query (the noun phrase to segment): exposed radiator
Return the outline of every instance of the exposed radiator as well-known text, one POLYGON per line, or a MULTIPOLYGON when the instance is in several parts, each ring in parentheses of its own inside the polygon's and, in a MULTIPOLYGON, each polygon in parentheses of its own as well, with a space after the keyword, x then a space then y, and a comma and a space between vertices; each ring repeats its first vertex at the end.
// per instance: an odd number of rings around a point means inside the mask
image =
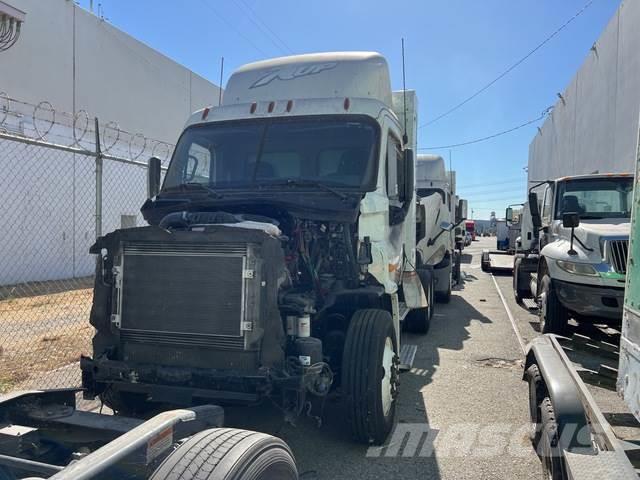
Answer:
POLYGON ((245 319, 246 284, 248 248, 246 244, 228 243, 202 244, 137 243, 124 243, 118 283, 118 322, 122 341, 135 344, 174 345, 184 347, 226 350, 244 350, 243 323, 245 319))
POLYGON ((132 342, 147 343, 161 345, 213 348, 225 350, 242 350, 244 346, 244 339, 241 337, 230 337, 211 335, 204 335, 175 332, 157 332, 126 329, 122 329, 120 335, 122 340, 132 342))
POLYGON ((608 251, 609 259, 613 267, 616 272, 622 274, 626 274, 627 261, 628 255, 628 240, 611 240, 607 241, 608 247, 608 251))

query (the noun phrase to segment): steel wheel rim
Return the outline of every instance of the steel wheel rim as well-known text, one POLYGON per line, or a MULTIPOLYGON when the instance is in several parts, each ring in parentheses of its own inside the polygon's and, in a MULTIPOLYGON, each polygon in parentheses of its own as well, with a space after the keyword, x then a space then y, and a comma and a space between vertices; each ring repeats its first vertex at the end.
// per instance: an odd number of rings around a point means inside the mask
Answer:
POLYGON ((382 364, 384 375, 381 381, 381 387, 382 407, 384 416, 387 417, 391 409, 394 400, 393 395, 393 387, 392 383, 395 381, 393 373, 395 353, 393 347, 393 343, 390 337, 386 337, 383 355, 382 364))

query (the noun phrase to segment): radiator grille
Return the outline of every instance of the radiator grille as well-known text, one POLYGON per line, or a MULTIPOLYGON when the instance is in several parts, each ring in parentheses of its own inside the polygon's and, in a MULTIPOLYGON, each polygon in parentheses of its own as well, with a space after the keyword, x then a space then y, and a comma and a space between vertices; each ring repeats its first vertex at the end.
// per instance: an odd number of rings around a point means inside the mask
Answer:
POLYGON ((613 267, 616 272, 622 274, 626 274, 626 270, 628 253, 628 240, 612 240, 608 242, 609 255, 611 263, 613 267))
POLYGON ((119 296, 121 340, 136 344, 175 345, 185 347, 230 350, 243 350, 244 338, 242 328, 245 312, 244 306, 246 285, 244 275, 247 259, 247 244, 228 243, 202 244, 180 244, 144 243, 140 242, 123 245, 122 278, 119 296))
POLYGON ((125 244, 124 249, 125 255, 135 255, 190 256, 223 256, 228 255, 245 256, 247 252, 247 247, 245 244, 227 243, 203 244, 160 244, 149 242, 141 242, 133 244, 125 244))
POLYGON ((123 329, 120 333, 121 339, 129 342, 146 343, 160 345, 195 347, 213 348, 225 350, 242 350, 244 346, 244 339, 241 337, 231 337, 212 335, 205 335, 179 332, 157 331, 148 331, 127 329, 123 329))

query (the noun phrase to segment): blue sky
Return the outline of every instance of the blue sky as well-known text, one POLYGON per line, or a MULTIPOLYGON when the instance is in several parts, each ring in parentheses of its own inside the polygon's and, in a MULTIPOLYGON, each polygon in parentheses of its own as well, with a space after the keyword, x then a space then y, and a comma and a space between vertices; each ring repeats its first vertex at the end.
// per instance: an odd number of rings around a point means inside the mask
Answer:
MULTIPOLYGON (((218 83, 220 56, 225 56, 225 81, 236 67, 251 61, 293 53, 344 50, 373 50, 381 52, 389 60, 394 90, 402 87, 400 39, 405 38, 408 88, 417 90, 420 104, 419 123, 423 124, 459 102, 487 83, 534 47, 585 5, 588 0, 461 0, 385 1, 327 0, 317 1, 283 0, 189 0, 181 1, 135 0, 94 0, 94 11, 100 2, 105 16, 114 25, 213 82, 218 83)), ((585 13, 518 68, 487 91, 457 111, 420 131, 419 147, 453 144, 493 134, 535 118, 556 100, 582 63, 590 48, 620 4, 620 0, 595 0, 585 13)), ((507 204, 524 201, 528 147, 536 131, 536 124, 495 140, 451 150, 453 169, 458 172, 458 189, 462 197, 468 198, 476 218, 488 218, 490 211, 503 212, 507 204)), ((448 159, 449 150, 434 151, 448 159)), ((90 0, 81 0, 80 4, 87 8, 90 0)))

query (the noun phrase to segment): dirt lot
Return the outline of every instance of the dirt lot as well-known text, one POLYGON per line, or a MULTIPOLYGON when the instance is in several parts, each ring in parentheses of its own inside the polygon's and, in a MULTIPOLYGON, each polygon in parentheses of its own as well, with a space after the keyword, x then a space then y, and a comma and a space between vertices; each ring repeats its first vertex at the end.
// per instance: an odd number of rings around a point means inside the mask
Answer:
MULTIPOLYGON (((88 322, 92 296, 92 289, 82 289, 51 294, 9 299, 0 301, 0 393, 4 393, 16 387, 27 388, 32 386, 29 378, 41 378, 40 373, 50 371, 77 361, 81 353, 89 353, 93 329, 88 322)), ((69 378, 62 370, 60 375, 53 374, 47 375, 46 385, 38 384, 37 388, 48 388, 64 386, 71 386, 75 379, 69 378)))

